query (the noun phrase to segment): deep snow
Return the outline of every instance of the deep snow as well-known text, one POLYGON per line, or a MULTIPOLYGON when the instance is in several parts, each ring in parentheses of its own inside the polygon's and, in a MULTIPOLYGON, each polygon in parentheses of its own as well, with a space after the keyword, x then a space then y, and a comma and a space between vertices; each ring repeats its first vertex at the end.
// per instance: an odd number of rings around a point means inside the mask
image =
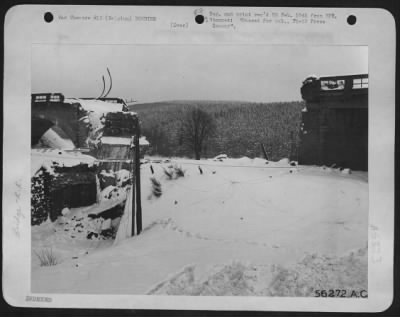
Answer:
MULTIPOLYGON (((367 288, 368 181, 366 172, 343 173, 337 169, 322 167, 290 166, 288 159, 277 162, 267 162, 262 159, 232 159, 221 157, 214 159, 197 161, 185 159, 160 159, 142 165, 143 232, 139 235, 113 245, 111 240, 88 240, 82 237, 72 239, 53 224, 48 223, 32 228, 32 292, 135 294, 253 295, 286 296, 313 296, 313 289, 327 287, 352 287, 358 289, 367 288), (56 266, 40 267, 35 253, 45 248, 51 248, 60 261, 56 266), (158 198, 152 195, 150 177, 153 176, 161 182, 163 195, 158 198), (163 170, 179 166, 186 172, 184 177, 170 179, 163 170), (155 173, 151 174, 150 163, 155 173), (203 174, 198 172, 200 164, 203 174)), ((75 213, 84 214, 95 206, 70 211, 69 218, 75 213)))

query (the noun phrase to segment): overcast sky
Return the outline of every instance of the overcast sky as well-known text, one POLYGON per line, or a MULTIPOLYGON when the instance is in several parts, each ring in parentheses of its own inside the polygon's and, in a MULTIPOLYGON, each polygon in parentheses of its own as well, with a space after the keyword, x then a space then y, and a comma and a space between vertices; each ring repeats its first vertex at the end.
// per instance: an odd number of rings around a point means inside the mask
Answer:
POLYGON ((106 79, 108 88, 108 77, 106 67, 110 69, 113 81, 113 87, 109 97, 132 98, 141 102, 184 99, 236 100, 264 102, 301 100, 300 89, 302 80, 310 74, 321 76, 368 73, 368 47, 346 46, 311 46, 223 45, 219 46, 199 45, 170 45, 166 46, 150 45, 34 45, 32 52, 32 92, 60 92, 69 97, 98 97, 102 90, 102 74, 106 79))

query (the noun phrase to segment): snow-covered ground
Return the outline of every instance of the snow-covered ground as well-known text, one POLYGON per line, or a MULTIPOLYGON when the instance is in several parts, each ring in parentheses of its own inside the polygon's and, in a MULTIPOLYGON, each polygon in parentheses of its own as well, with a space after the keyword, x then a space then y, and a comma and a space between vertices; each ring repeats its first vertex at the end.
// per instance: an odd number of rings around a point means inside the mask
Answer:
MULTIPOLYGON (((32 229, 32 292, 132 294, 250 295, 285 296, 314 296, 313 290, 335 288, 367 289, 368 173, 319 167, 291 166, 287 160, 266 163, 264 159, 232 159, 221 157, 215 160, 163 159, 151 159, 142 168, 143 233, 112 246, 112 240, 86 239, 86 235, 72 237, 60 223, 46 223, 32 229), (35 254, 44 249, 51 249, 59 263, 54 266, 41 267, 35 254), (152 194, 151 177, 155 177, 161 184, 162 195, 158 198, 152 194), (174 165, 186 171, 183 177, 174 176, 174 165), (164 170, 173 175, 171 180, 164 170), (155 172, 152 176, 150 164, 155 172)), ((92 206, 71 211, 66 217, 70 222, 85 216, 92 206)))

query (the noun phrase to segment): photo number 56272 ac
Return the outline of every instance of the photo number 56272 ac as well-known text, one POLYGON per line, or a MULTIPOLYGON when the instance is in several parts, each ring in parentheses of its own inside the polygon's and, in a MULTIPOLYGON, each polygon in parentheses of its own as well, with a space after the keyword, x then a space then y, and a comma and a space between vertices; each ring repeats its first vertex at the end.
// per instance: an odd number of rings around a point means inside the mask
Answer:
POLYGON ((368 294, 366 290, 362 290, 358 291, 354 290, 336 289, 330 289, 328 290, 315 290, 315 297, 344 297, 367 298, 368 294))

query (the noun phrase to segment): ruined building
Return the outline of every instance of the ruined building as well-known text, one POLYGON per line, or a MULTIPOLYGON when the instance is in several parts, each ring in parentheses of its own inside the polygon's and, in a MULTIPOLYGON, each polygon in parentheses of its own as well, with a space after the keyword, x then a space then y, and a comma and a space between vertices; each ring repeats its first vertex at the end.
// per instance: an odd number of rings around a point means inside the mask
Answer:
POLYGON ((322 165, 331 166, 335 164, 337 167, 350 168, 356 170, 368 170, 368 74, 356 75, 321 77, 319 78, 312 76, 305 80, 301 88, 301 95, 306 104, 302 114, 302 123, 300 135, 299 164, 310 165, 322 165))
MULTIPOLYGON (((97 179, 101 180, 103 169, 114 169, 114 173, 122 168, 132 170, 132 158, 135 146, 131 146, 131 137, 137 134, 139 122, 136 113, 129 112, 123 100, 118 98, 99 98, 95 99, 73 98, 65 98, 61 93, 51 94, 44 94, 32 94, 31 107, 32 120, 31 129, 31 174, 32 194, 31 198, 32 224, 36 225, 46 220, 48 216, 54 221, 61 213, 64 207, 72 208, 93 205, 98 199, 98 186, 97 179)), ((139 158, 134 160, 139 163, 139 158)))

